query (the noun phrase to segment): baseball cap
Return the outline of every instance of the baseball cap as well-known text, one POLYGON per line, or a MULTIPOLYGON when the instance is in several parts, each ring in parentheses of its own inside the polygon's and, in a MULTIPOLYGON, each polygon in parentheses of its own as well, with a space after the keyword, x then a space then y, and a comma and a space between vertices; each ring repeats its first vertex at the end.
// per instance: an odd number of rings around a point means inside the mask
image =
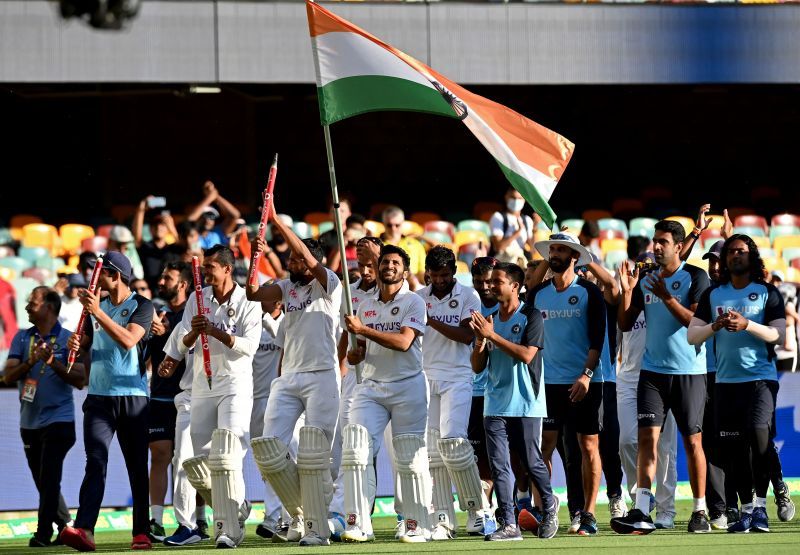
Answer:
POLYGON ((120 273, 121 277, 128 281, 130 281, 132 277, 132 267, 128 258, 123 254, 117 251, 108 251, 103 257, 103 268, 111 270, 120 273))
POLYGON ((88 285, 83 275, 79 273, 72 273, 67 276, 68 287, 86 288, 88 285))
POLYGON ((215 220, 220 217, 218 210, 211 206, 207 206, 201 214, 201 218, 202 217, 215 220))
POLYGON ((721 255, 722 248, 724 244, 724 240, 719 240, 714 243, 707 253, 702 256, 702 259, 706 260, 712 257, 719 259, 721 255))
POLYGON ((109 234, 109 239, 115 241, 119 243, 129 243, 135 241, 132 233, 127 227, 119 225, 114 225, 109 234))
POLYGON ((644 252, 636 258, 635 262, 640 263, 647 263, 654 264, 656 263, 655 256, 653 252, 644 252))
POLYGON ((776 278, 781 281, 785 281, 785 277, 783 273, 779 270, 774 270, 770 273, 771 277, 776 278))

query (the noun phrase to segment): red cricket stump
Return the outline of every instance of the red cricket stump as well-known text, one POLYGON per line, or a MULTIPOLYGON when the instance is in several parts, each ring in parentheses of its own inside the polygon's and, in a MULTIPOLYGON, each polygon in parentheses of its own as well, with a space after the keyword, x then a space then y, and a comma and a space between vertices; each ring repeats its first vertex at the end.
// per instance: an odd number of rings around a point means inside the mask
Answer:
MULTIPOLYGON (((265 191, 261 214, 261 219, 258 228, 258 236, 263 239, 265 237, 266 227, 272 208, 273 191, 276 179, 277 173, 278 154, 276 153, 268 175, 268 183, 265 191)), ((250 271, 248 281, 249 286, 254 287, 258 285, 258 264, 263 254, 259 248, 256 248, 251 261, 250 271)))
MULTIPOLYGON (((199 315, 205 315, 204 305, 202 297, 202 283, 200 273, 200 268, 198 256, 192 256, 192 266, 194 281, 197 306, 197 311, 199 315)), ((207 334, 203 331, 200 336, 203 358, 204 370, 210 390, 212 387, 212 375, 210 354, 207 334)))
MULTIPOLYGON (((103 257, 98 257, 94 266, 88 289, 89 292, 94 294, 97 289, 97 285, 100 273, 103 263, 103 257)), ((84 308, 81 314, 76 331, 76 336, 79 341, 82 339, 85 322, 88 314, 84 308)), ((76 350, 70 350, 68 354, 67 368, 65 372, 69 373, 76 360, 78 351, 76 350)))

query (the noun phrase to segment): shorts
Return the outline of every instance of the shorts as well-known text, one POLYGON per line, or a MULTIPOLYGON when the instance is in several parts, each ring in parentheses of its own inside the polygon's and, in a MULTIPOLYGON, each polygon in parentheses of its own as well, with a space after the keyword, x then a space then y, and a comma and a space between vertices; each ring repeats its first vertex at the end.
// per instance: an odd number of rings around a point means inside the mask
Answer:
POLYGON ((701 432, 707 396, 706 374, 679 375, 662 374, 641 369, 637 393, 637 413, 638 427, 662 427, 668 411, 672 411, 679 431, 683 436, 690 436, 701 432))
POLYGON ((748 436, 750 430, 765 429, 769 430, 770 439, 775 438, 775 414, 777 394, 779 387, 778 382, 770 380, 759 380, 750 382, 736 383, 717 383, 715 387, 716 402, 715 407, 715 420, 720 441, 744 439, 748 436))
POLYGON ((558 431, 568 424, 577 433, 583 435, 598 435, 602 429, 602 420, 603 382, 592 382, 586 395, 580 402, 576 403, 569 400, 569 390, 573 384, 545 384, 547 408, 547 417, 543 419, 543 431, 558 431))
POLYGON ((174 441, 177 415, 177 409, 173 400, 162 400, 150 399, 149 404, 148 429, 148 441, 152 442, 165 440, 174 441))

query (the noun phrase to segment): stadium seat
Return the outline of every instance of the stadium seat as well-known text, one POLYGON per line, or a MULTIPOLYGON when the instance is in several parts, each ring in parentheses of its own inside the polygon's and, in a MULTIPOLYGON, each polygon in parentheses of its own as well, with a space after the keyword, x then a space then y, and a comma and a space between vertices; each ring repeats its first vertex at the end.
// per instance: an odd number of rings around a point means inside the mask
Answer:
POLYGON ((23 246, 19 248, 17 255, 21 258, 27 261, 31 266, 35 265, 37 260, 50 255, 50 251, 43 247, 29 247, 23 246))
POLYGON ((721 230, 724 224, 724 216, 720 214, 707 214, 706 216, 707 220, 710 220, 708 227, 705 231, 714 230, 721 230))
POLYGON ((16 256, 0 258, 0 267, 11 268, 17 275, 21 275, 23 271, 31 267, 32 267, 32 263, 20 257, 16 256))
POLYGON ((0 245, 3 245, 11 243, 15 240, 12 235, 10 228, 0 228, 0 245))
POLYGON ((596 221, 600 230, 608 230, 619 231, 623 233, 623 237, 627 239, 628 233, 628 227, 626 223, 621 219, 609 218, 605 218, 596 221))
POLYGON ((457 256, 458 260, 461 260, 470 266, 475 258, 480 254, 485 254, 485 247, 481 247, 478 243, 467 243, 458 247, 454 246, 457 251, 457 256))
POLYGON ((455 236, 456 229, 454 224, 450 222, 439 220, 432 220, 424 223, 423 228, 425 233, 432 231, 446 234, 450 236, 450 243, 455 236))
POLYGON ((366 220, 364 226, 368 231, 370 235, 377 237, 381 236, 385 231, 385 226, 380 222, 373 220, 366 220))
POLYGON ((628 258, 626 250, 610 250, 605 253, 604 262, 605 266, 609 269, 613 271, 624 261, 628 258))
POLYGON ((727 209, 730 220, 734 222, 736 218, 742 215, 749 214, 754 214, 757 212, 753 208, 740 206, 738 207, 728 207, 727 209))
POLYGON ((53 281, 54 272, 47 268, 42 268, 36 267, 34 268, 30 268, 24 271, 22 275, 23 277, 27 277, 35 280, 41 285, 50 285, 53 281))
POLYGON ((544 221, 541 220, 540 219, 536 225, 537 229, 546 231, 550 233, 554 232, 556 228, 557 230, 557 225, 555 224, 551 227, 547 225, 544 221))
POLYGON ((419 211, 411 214, 409 220, 417 223, 424 227, 424 224, 431 221, 441 221, 442 219, 440 214, 432 212, 423 211, 419 211))
POLYGON ((773 216, 771 220, 771 226, 791 226, 800 227, 800 216, 792 214, 784 213, 773 216))
POLYGON ((708 269, 708 262, 701 257, 692 255, 686 262, 689 265, 697 267, 706 270, 708 269))
POLYGON ((295 234, 302 239, 313 238, 315 237, 315 226, 312 225, 305 222, 293 222, 292 228, 295 234))
POLYGON ((455 277, 458 282, 463 286, 471 287, 473 286, 471 273, 456 273, 455 277))
POLYGON ((777 237, 773 243, 773 247, 778 257, 782 256, 782 252, 784 248, 795 247, 800 247, 800 235, 789 235, 777 237))
POLYGON ((785 273, 787 266, 783 259, 776 257, 762 257, 765 267, 768 272, 776 271, 780 271, 785 273))
POLYGON ((800 284, 800 266, 795 267, 788 267, 785 276, 787 281, 796 284, 800 284))
POLYGON ((766 232, 759 226, 735 226, 733 229, 733 233, 738 234, 743 234, 752 237, 760 236, 765 237, 767 236, 766 232))
POLYGON ((459 231, 455 234, 454 243, 459 249, 464 245, 472 243, 483 243, 484 245, 488 245, 489 241, 488 237, 483 232, 475 230, 466 230, 462 231, 459 231))
POLYGON ((80 246, 80 252, 90 252, 99 253, 107 251, 108 240, 107 237, 96 235, 96 236, 83 239, 80 246))
POLYGON ((785 247, 782 251, 781 255, 784 260, 789 265, 791 265, 793 261, 800 258, 800 247, 785 247))
POLYGON ((469 266, 464 262, 460 260, 457 260, 456 265, 456 269, 457 273, 458 273, 465 274, 463 273, 469 274, 470 272, 469 266))
POLYGON ((32 223, 42 223, 42 219, 40 217, 28 214, 17 214, 19 215, 12 216, 9 223, 10 231, 12 238, 16 241, 21 241, 23 237, 22 228, 26 225, 32 223))
POLYGON ((620 238, 614 239, 606 239, 601 241, 600 246, 604 256, 609 252, 614 251, 618 251, 622 250, 627 252, 627 240, 620 238))
POLYGON ((584 224, 584 219, 579 219, 573 218, 564 220, 558 225, 559 229, 566 227, 568 232, 572 234, 577 236, 582 228, 584 224))
POLYGON ((489 225, 486 221, 480 220, 470 219, 460 221, 457 225, 457 231, 474 230, 481 231, 487 236, 491 236, 491 229, 489 225))
POLYGON ((9 246, 5 245, 0 245, 0 258, 10 256, 15 256, 15 253, 13 248, 9 246))
POLYGON ((765 236, 768 235, 769 227, 766 220, 763 216, 752 214, 745 214, 736 217, 733 223, 735 227, 758 227, 762 229, 765 236))
POLYGON ((488 221, 493 213, 501 211, 505 208, 501 203, 494 201, 478 201, 473 207, 473 216, 479 220, 488 221))
POLYGON ((769 238, 760 236, 755 236, 751 238, 760 250, 761 249, 771 248, 771 244, 769 238))
POLYGON ((436 231, 426 231, 420 238, 426 243, 431 246, 438 245, 447 245, 452 243, 453 239, 449 234, 436 231))
POLYGON ((408 220, 403 222, 401 227, 401 231, 403 235, 412 237, 421 236, 424 232, 422 226, 416 222, 408 220))
MULTIPOLYGON (((797 259, 793 259, 791 263, 791 267, 795 268, 800 269, 800 258, 795 258, 797 259)), ((3 269, 1 268, 0 268, 1 271, 3 269)))
MULTIPOLYGON (((334 229, 335 225, 333 221, 323 221, 317 224, 317 228, 319 235, 321 235, 326 232, 334 229)), ((341 222, 342 226, 345 226, 345 222, 341 222)))
POLYGON ((114 226, 113 224, 105 224, 107 225, 102 225, 97 228, 97 230, 96 235, 108 238, 114 226))
POLYGON ((13 268, 5 267, 0 264, 0 279, 10 282, 16 278, 18 274, 13 268))
POLYGON ((762 258, 767 257, 773 258, 777 257, 776 253, 774 249, 770 247, 764 248, 759 247, 759 253, 762 258))
POLYGON ((94 229, 89 226, 81 224, 65 224, 59 227, 59 234, 61 238, 61 244, 62 248, 66 254, 74 254, 80 250, 81 243, 84 239, 94 237, 95 235, 94 229))
POLYGON ((582 219, 586 221, 597 220, 611 218, 612 214, 608 210, 602 209, 588 209, 583 211, 582 215, 582 219))
POLYGON ((717 241, 721 239, 721 233, 720 229, 713 229, 709 227, 709 228, 701 232, 700 240, 705 248, 705 244, 712 244, 717 241))
POLYGON ((647 217, 639 217, 631 220, 629 224, 629 236, 642 236, 652 238, 654 231, 654 227, 658 220, 647 217))
POLYGON ((776 224, 771 227, 769 235, 771 241, 774 242, 777 237, 789 235, 800 235, 800 227, 793 225, 781 225, 776 224))
POLYGON ((695 227, 695 223, 694 219, 684 216, 670 216, 664 219, 680 222, 684 228, 686 235, 690 234, 695 227))
POLYGON ((627 230, 624 231, 620 230, 604 229, 606 230, 600 230, 598 238, 599 241, 610 239, 627 239, 627 230))
MULTIPOLYGON (((312 225, 318 225, 322 222, 331 220, 331 215, 327 212, 311 212, 306 214, 304 218, 305 222, 312 225)), ((341 223, 344 224, 344 222, 341 223)))
POLYGON ((24 246, 33 247, 46 247, 51 253, 55 254, 59 246, 59 239, 57 229, 52 225, 40 223, 30 223, 22 227, 22 237, 21 241, 24 246))
POLYGON ((25 310, 29 297, 34 288, 39 286, 39 282, 34 279, 26 277, 17 277, 10 282, 14 288, 16 295, 16 309, 17 321, 21 323, 27 321, 27 314, 25 310))

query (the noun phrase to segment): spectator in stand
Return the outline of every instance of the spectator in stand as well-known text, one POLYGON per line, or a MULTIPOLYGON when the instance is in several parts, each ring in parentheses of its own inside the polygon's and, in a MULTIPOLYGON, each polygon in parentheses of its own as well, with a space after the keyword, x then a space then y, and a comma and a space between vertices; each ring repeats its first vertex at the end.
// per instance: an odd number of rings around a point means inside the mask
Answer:
MULTIPOLYGON (((364 227, 365 217, 358 214, 352 214, 347 218, 343 234, 345 245, 345 253, 348 271, 351 272, 358 269, 358 265, 356 253, 356 245, 359 240, 366 235, 366 231, 364 227)), ((340 254, 337 241, 336 245, 329 253, 327 257, 328 267, 341 275, 341 267, 340 254)))
POLYGON ((798 355, 798 338, 797 327, 798 317, 797 304, 798 298, 796 286, 790 283, 786 283, 782 280, 783 276, 779 271, 773 271, 771 275, 771 282, 778 290, 781 294, 784 301, 786 313, 786 331, 784 345, 776 345, 775 349, 776 355, 776 362, 778 371, 796 371, 798 355))
MULTIPOLYGON (((320 234, 318 240, 326 255, 326 258, 329 262, 328 266, 335 271, 337 270, 331 262, 334 251, 338 250, 338 241, 334 227, 324 233, 320 234)), ((352 208, 350 200, 341 194, 339 197, 339 208, 338 208, 340 220, 345 229, 349 226, 346 223, 352 214, 352 208)), ((333 204, 329 201, 328 210, 332 222, 334 219, 333 204)))
POLYGON ((4 364, 12 341, 18 329, 15 308, 16 302, 15 298, 16 296, 14 288, 10 283, 0 277, 0 364, 4 364))
POLYGON ((383 211, 382 218, 385 229, 384 234, 380 237, 384 243, 394 245, 403 249, 410 257, 410 265, 408 275, 409 286, 412 291, 423 287, 425 270, 424 266, 426 254, 425 248, 417 239, 403 235, 401 230, 405 219, 403 210, 396 206, 390 206, 383 211))
POLYGON ((83 307, 79 299, 79 294, 81 290, 86 288, 88 284, 81 273, 77 273, 68 275, 64 280, 64 291, 61 297, 61 309, 59 313, 58 319, 61 326, 71 332, 75 331, 77 327, 83 307))
POLYGON ((29 543, 29 547, 46 547, 50 545, 54 522, 60 531, 71 518, 60 490, 64 458, 75 442, 74 410, 72 388, 82 388, 86 379, 83 364, 75 364, 71 372, 67 374, 66 361, 67 353, 66 344, 71 334, 57 323, 61 302, 58 293, 52 289, 41 286, 33 290, 26 308, 32 327, 20 331, 15 335, 4 372, 4 382, 9 385, 19 381, 20 401, 20 431, 27 460, 40 495, 37 530, 29 543))
POLYGON ((219 244, 227 245, 226 237, 232 234, 236 227, 236 222, 241 216, 239 210, 219 193, 213 182, 207 180, 203 186, 204 199, 186 217, 191 221, 197 221, 198 225, 200 248, 207 249, 219 244), (220 210, 215 209, 211 204, 216 204, 220 210))
POLYGON ((200 244, 200 235, 198 229, 198 223, 186 220, 177 225, 177 242, 170 247, 174 255, 175 259, 185 262, 191 262, 192 256, 198 256, 201 261, 203 257, 203 250, 200 244))
POLYGON ((130 290, 152 301, 152 291, 150 287, 147 282, 143 279, 135 279, 131 282, 130 286, 130 290))
MULTIPOLYGON (((112 229, 109 235, 108 246, 107 251, 118 251, 127 257, 131 263, 132 271, 132 277, 143 276, 143 269, 138 254, 135 247, 133 234, 127 227, 120 225, 116 225, 112 229)), ((91 276, 91 269, 90 267, 87 281, 91 276)))
POLYGON ((150 195, 139 203, 133 222, 132 231, 135 243, 143 268, 143 276, 152 290, 156 285, 160 277, 160 272, 166 257, 176 251, 167 241, 168 235, 177 238, 178 234, 172 216, 168 210, 160 209, 153 209, 148 211, 149 204, 154 197, 150 195), (143 226, 146 220, 149 227, 152 239, 148 242, 143 241, 143 226))
POLYGON ((587 248, 594 256, 596 258, 602 259, 603 255, 601 248, 600 250, 599 240, 600 230, 597 221, 593 220, 586 220, 583 225, 578 236, 579 243, 587 248))
POLYGON ((530 256, 529 252, 525 250, 526 246, 532 252, 534 241, 534 221, 530 216, 524 215, 521 212, 525 205, 525 201, 521 194, 513 187, 509 187, 505 195, 506 210, 502 212, 495 212, 491 217, 489 222, 491 229, 491 244, 494 257, 501 261, 517 263, 524 267, 530 256))

